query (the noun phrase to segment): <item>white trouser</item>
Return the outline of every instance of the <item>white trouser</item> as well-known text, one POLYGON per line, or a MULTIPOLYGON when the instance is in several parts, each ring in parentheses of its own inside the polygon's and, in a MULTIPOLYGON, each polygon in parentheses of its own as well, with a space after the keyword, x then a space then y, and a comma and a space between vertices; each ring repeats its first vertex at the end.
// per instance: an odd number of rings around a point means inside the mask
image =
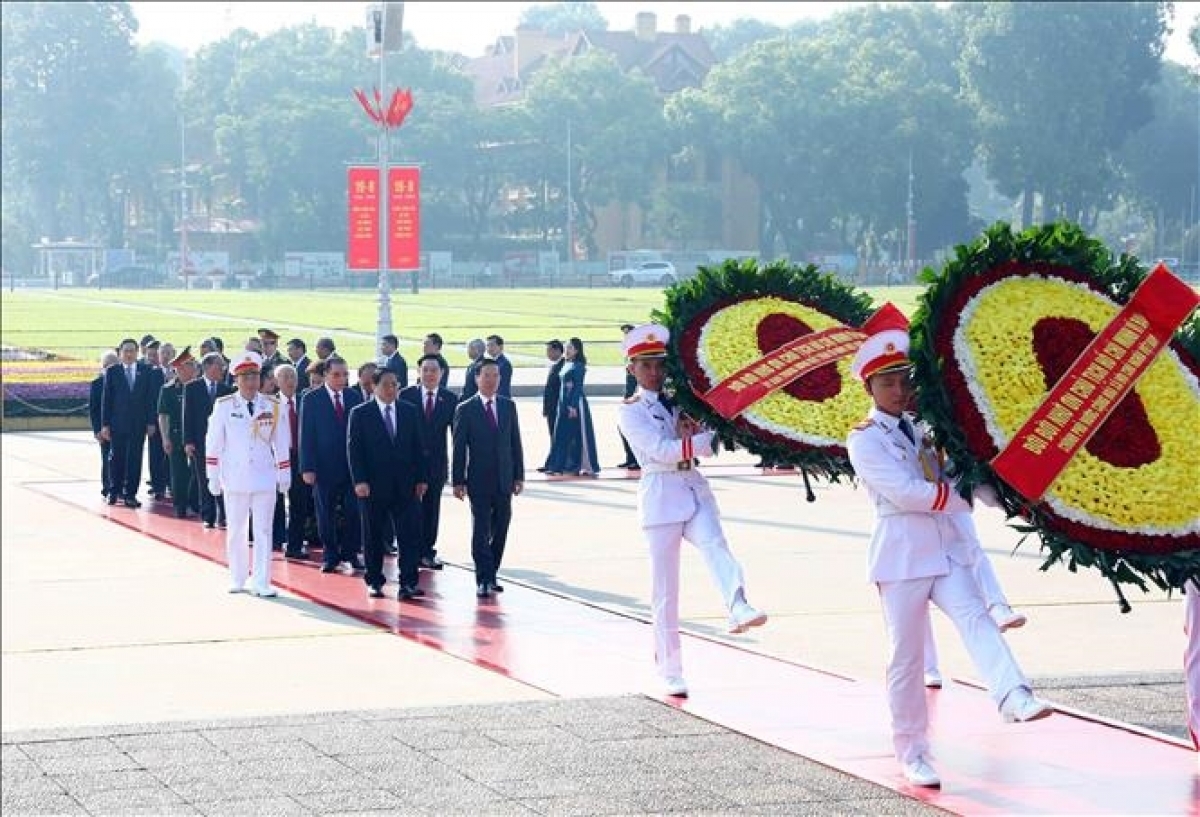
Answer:
POLYGON ((253 570, 253 591, 258 592, 266 591, 270 586, 273 534, 272 528, 276 494, 272 491, 251 493, 225 492, 225 502, 227 526, 226 537, 227 558, 233 588, 244 588, 250 568, 249 526, 252 522, 254 527, 253 570))
MULTIPOLYGON (((974 563, 970 566, 970 570, 982 594, 985 605, 988 610, 998 605, 1010 606, 1001 586, 987 553, 979 547, 974 563)), ((938 671, 939 660, 931 623, 927 620, 925 647, 924 669, 926 673, 938 671)))
POLYGON ((1193 582, 1188 584, 1185 599, 1185 620, 1184 629, 1187 636, 1184 658, 1186 690, 1188 709, 1188 726, 1195 748, 1200 751, 1200 584, 1193 582))
POLYGON ((727 609, 731 609, 734 602, 742 592, 744 581, 742 569, 730 550, 715 509, 702 503, 691 519, 685 522, 648 526, 643 529, 650 550, 652 587, 651 603, 655 642, 655 655, 657 670, 662 677, 682 676, 681 640, 679 630, 679 583, 681 540, 686 539, 698 549, 720 592, 727 609))
POLYGON ((926 634, 929 627, 929 604, 931 600, 953 621, 978 671, 984 680, 994 701, 998 706, 1013 689, 1029 685, 994 621, 988 613, 976 582, 969 568, 951 562, 949 575, 878 583, 891 652, 887 669, 887 688, 892 720, 893 740, 897 757, 903 764, 915 760, 928 751, 928 716, 923 679, 926 634))

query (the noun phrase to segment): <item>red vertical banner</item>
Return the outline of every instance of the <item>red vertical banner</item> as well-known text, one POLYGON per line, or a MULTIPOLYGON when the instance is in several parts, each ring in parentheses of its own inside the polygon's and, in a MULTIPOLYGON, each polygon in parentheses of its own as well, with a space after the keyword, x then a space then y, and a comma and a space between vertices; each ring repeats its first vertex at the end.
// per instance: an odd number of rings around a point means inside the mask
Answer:
POLYGON ((378 167, 353 166, 348 169, 348 220, 346 266, 349 271, 379 271, 379 210, 378 167))
POLYGON ((388 264, 389 270, 408 271, 420 270, 420 168, 415 166, 398 166, 389 168, 389 211, 388 264))

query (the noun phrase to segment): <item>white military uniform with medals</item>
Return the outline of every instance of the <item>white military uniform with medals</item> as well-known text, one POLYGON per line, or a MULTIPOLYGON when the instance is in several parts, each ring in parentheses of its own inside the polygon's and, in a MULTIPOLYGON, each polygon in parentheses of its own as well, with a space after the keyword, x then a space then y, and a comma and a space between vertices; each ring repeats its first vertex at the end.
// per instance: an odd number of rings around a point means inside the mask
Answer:
MULTIPOLYGON (((683 438, 678 431, 679 409, 664 407, 657 393, 640 388, 618 408, 618 426, 642 467, 638 495, 639 517, 650 552, 652 580, 651 608, 654 628, 656 669, 664 679, 679 681, 682 690, 682 658, 679 628, 679 570, 682 539, 690 541, 699 551, 731 615, 731 630, 735 632, 764 623, 767 617, 750 607, 745 600, 743 571, 729 547, 721 526, 717 502, 705 477, 693 467, 693 458, 714 455, 714 433, 708 430, 683 438)), ((656 331, 664 344, 668 331, 662 327, 647 325, 630 330, 624 341, 626 350, 636 347, 643 334, 656 331)))
POLYGON ((206 470, 210 487, 218 487, 225 498, 227 521, 227 558, 231 575, 231 592, 241 592, 249 575, 253 576, 253 590, 256 595, 275 595, 270 583, 274 510, 277 492, 290 488, 290 429, 280 412, 278 401, 271 395, 257 394, 249 405, 238 392, 217 399, 210 417, 206 439, 206 470), (254 527, 254 562, 251 575, 248 530, 251 523, 254 527))
MULTIPOLYGON (((923 464, 921 447, 901 430, 900 419, 876 408, 848 435, 847 450, 857 478, 865 485, 877 518, 868 551, 868 578, 878 586, 890 643, 887 684, 894 748, 898 760, 907 767, 925 762, 929 756, 928 715, 923 678, 925 641, 929 626, 929 602, 934 601, 953 622, 998 707, 1017 689, 1028 697, 1028 683, 987 609, 970 567, 975 559, 974 547, 955 524, 954 515, 970 512, 971 507, 941 475, 928 450, 923 464)), ((880 330, 875 338, 870 328, 874 316, 862 328, 869 336, 856 356, 851 370, 865 381, 873 375, 906 364, 907 334, 897 328, 880 330), (876 339, 892 335, 886 347, 876 339)), ((935 773, 925 765, 920 785, 940 785, 935 773)))

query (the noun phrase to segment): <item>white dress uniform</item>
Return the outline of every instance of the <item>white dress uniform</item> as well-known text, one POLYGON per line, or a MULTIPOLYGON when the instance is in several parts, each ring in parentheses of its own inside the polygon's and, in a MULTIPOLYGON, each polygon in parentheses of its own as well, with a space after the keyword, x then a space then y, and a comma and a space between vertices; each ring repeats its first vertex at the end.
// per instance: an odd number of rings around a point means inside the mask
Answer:
MULTIPOLYGON (((714 433, 708 430, 683 438, 678 430, 679 409, 664 407, 657 393, 640 389, 618 408, 618 426, 642 466, 638 495, 638 513, 651 558, 652 590, 651 600, 657 672, 668 681, 668 690, 678 681, 678 694, 687 694, 682 682, 682 659, 679 626, 679 578, 681 543, 685 538, 698 549, 730 613, 730 632, 739 632, 766 622, 766 615, 752 608, 745 599, 743 570, 731 551, 722 528, 716 500, 705 477, 692 466, 695 457, 712 457, 714 433)), ((652 324, 631 330, 624 339, 627 350, 647 330, 652 324)), ((668 333, 663 327, 653 327, 662 336, 668 333)))
POLYGON ((1185 618, 1184 631, 1187 638, 1185 650, 1185 675, 1188 712, 1188 727, 1195 748, 1200 752, 1200 578, 1187 584, 1185 599, 1185 618))
POLYGON ((206 468, 210 489, 224 494, 227 519, 227 556, 231 577, 231 592, 242 592, 250 571, 249 524, 254 525, 253 593, 263 596, 276 595, 270 584, 273 516, 277 492, 287 492, 291 482, 289 425, 280 412, 278 401, 271 395, 257 394, 249 402, 236 392, 217 400, 210 418, 206 439, 206 468))
MULTIPOLYGON (((1030 695, 1027 682, 988 611, 971 569, 980 549, 955 522, 972 508, 939 473, 931 451, 918 445, 923 429, 913 428, 913 440, 901 429, 901 419, 875 408, 864 422, 851 431, 847 441, 848 454, 858 479, 865 485, 877 519, 868 550, 868 578, 878 586, 891 647, 886 676, 895 752, 911 781, 921 785, 941 785, 928 763, 928 717, 923 680, 925 641, 929 626, 929 601, 935 603, 952 620, 994 700, 1009 720, 1025 720, 1044 716, 1050 710, 1030 695)), ((869 336, 856 356, 851 369, 865 381, 877 374, 907 365, 907 333, 896 328, 879 331, 883 342, 876 343, 869 319, 863 328, 869 336)))

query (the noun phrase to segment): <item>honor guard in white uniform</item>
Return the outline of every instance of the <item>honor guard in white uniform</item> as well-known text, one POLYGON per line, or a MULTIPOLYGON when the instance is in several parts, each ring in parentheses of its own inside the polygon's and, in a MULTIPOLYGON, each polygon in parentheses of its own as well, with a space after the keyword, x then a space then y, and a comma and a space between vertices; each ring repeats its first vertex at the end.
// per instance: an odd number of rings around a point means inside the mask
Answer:
POLYGON ((970 568, 980 551, 955 525, 955 515, 969 513, 972 507, 940 473, 931 445, 925 445, 906 410, 910 398, 907 318, 889 303, 862 325, 867 337, 852 361, 852 373, 862 380, 875 405, 868 417, 850 433, 846 447, 857 477, 865 485, 877 519, 868 550, 868 578, 877 585, 891 646, 886 678, 895 752, 909 783, 920 786, 940 787, 941 780, 929 762, 928 713, 922 679, 930 600, 952 620, 1006 722, 1026 721, 1048 716, 1053 708, 1036 699, 989 612, 970 568))
POLYGON ((253 351, 246 351, 230 365, 237 384, 237 392, 216 400, 209 422, 206 439, 206 471, 209 490, 215 496, 224 494, 227 519, 227 556, 231 577, 230 593, 243 592, 250 568, 249 526, 253 523, 254 535, 253 593, 263 598, 278 595, 271 585, 270 576, 272 557, 272 525, 277 492, 287 492, 291 481, 289 423, 281 415, 276 397, 258 393, 262 357, 253 351))
POLYGON ((751 606, 745 598, 743 571, 731 551, 724 535, 715 498, 704 476, 694 466, 695 458, 714 455, 714 433, 680 412, 661 393, 665 373, 664 362, 669 329, 649 323, 627 331, 623 344, 629 371, 637 380, 639 389, 619 407, 618 424, 641 466, 638 500, 640 521, 650 551, 652 583, 652 611, 657 669, 670 696, 687 696, 687 687, 683 676, 678 607, 681 541, 685 538, 699 550, 729 611, 729 633, 740 633, 766 622, 767 615, 751 606))
POLYGON ((1184 657, 1188 728, 1194 747, 1200 752, 1200 576, 1187 581, 1185 589, 1185 616, 1184 631, 1187 638, 1184 657))

